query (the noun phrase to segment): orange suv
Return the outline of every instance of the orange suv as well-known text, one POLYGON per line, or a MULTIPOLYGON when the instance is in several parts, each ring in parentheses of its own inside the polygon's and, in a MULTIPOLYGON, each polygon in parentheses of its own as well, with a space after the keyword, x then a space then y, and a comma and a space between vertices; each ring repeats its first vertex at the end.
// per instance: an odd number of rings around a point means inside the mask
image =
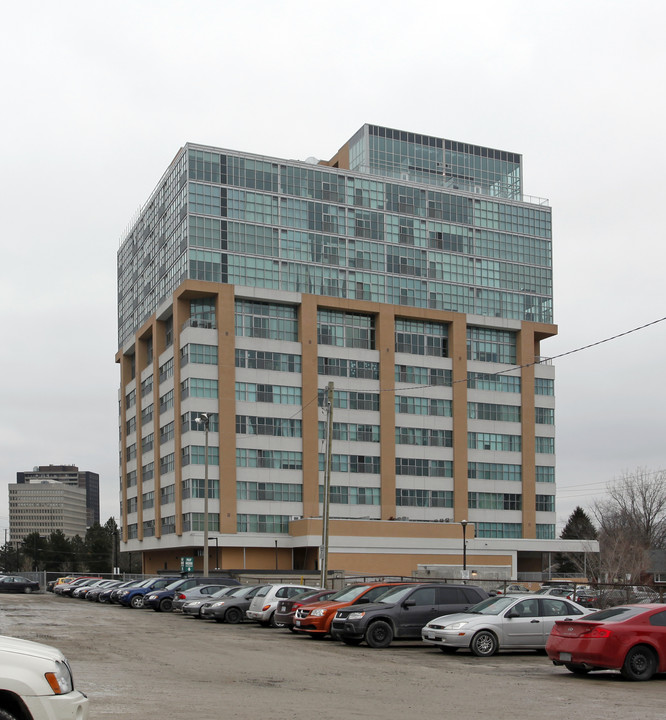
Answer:
POLYGON ((375 602, 378 597, 391 588, 406 583, 394 582, 379 582, 381 583, 354 584, 342 589, 324 601, 320 601, 312 604, 306 604, 297 609, 294 619, 293 631, 307 633, 313 638, 321 638, 330 633, 331 623, 337 611, 342 608, 354 604, 375 602))

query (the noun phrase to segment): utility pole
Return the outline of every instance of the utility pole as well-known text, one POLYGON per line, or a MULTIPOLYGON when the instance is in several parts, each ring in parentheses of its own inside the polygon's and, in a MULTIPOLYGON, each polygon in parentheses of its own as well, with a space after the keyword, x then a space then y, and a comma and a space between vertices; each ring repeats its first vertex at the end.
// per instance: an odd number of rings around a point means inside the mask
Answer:
POLYGON ((329 381, 327 393, 327 446, 325 470, 323 506, 322 539, 321 552, 321 572, 320 587, 326 588, 328 565, 329 525, 330 489, 330 481, 332 450, 333 410, 334 383, 329 381))

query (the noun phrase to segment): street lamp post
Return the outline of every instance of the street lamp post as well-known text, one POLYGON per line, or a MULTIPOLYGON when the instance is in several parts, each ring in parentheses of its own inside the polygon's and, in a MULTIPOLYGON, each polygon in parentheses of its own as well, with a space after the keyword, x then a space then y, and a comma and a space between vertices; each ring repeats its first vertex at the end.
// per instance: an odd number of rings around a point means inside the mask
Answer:
POLYGON ((203 552, 203 576, 207 578, 209 570, 208 549, 208 518, 209 514, 208 507, 208 447, 209 418, 208 413, 202 413, 194 419, 197 424, 203 423, 205 434, 205 461, 204 490, 204 529, 203 552))
POLYGON ((462 520, 460 523, 462 527, 462 533, 463 547, 462 545, 463 553, 463 575, 465 575, 467 570, 466 545, 466 529, 468 522, 467 520, 462 520))

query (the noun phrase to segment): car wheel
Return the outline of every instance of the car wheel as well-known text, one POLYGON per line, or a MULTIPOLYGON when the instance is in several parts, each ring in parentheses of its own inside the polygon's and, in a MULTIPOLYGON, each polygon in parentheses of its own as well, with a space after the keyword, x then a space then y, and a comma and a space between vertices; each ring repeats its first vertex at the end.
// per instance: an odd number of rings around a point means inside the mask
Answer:
POLYGON ((389 646, 393 638, 393 631, 389 623, 379 620, 371 624, 366 633, 365 640, 370 647, 378 649, 385 648, 389 646))
POLYGON ((273 612, 269 620, 269 626, 273 628, 283 628, 287 625, 285 623, 281 623, 276 621, 275 618, 275 612, 273 612))
POLYGON ((642 681, 650 679, 656 671, 656 658, 654 653, 648 646, 636 646, 629 651, 626 656, 621 671, 622 675, 629 680, 642 681))
POLYGON ((444 646, 438 646, 440 651, 444 653, 445 654, 453 654, 457 651, 458 647, 444 646))
POLYGON ((25 587, 23 592, 26 594, 30 594, 32 592, 32 588, 30 587, 25 587))
POLYGON ((475 634, 470 644, 470 649, 473 654, 479 657, 488 657, 494 655, 498 649, 498 642, 496 637, 491 631, 481 631, 475 634))
POLYGON ((131 607, 135 609, 137 609, 143 607, 143 596, 141 595, 137 595, 133 597, 132 596, 130 603, 131 607))
POLYGON ((576 664, 572 663, 565 663, 566 669, 574 674, 579 675, 585 675, 590 672, 589 668, 588 668, 583 665, 576 664))
POLYGON ((224 618, 225 621, 230 624, 237 624, 241 622, 243 618, 242 613, 238 608, 229 608, 226 612, 224 618))
POLYGON ((12 714, 5 710, 0 709, 0 720, 18 720, 16 716, 12 714))
POLYGON ((333 639, 337 639, 340 640, 345 644, 351 646, 355 646, 359 645, 362 641, 361 639, 355 638, 349 638, 342 636, 344 637, 337 637, 333 639))
POLYGON ((170 598, 166 598, 161 600, 159 604, 159 610, 163 612, 168 612, 172 611, 173 607, 173 602, 170 598))

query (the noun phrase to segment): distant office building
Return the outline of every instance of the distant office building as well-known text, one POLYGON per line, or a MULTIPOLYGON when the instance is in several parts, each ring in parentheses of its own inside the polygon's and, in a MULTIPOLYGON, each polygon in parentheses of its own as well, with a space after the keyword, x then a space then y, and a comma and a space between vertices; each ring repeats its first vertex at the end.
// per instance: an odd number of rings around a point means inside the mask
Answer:
POLYGON ((547 201, 523 194, 523 156, 512 152, 365 124, 328 162, 288 160, 193 144, 181 148, 123 239, 118 253, 118 334, 121 507, 124 550, 142 552, 146 571, 178 566, 182 556, 200 556, 204 526, 205 444, 208 448, 210 557, 226 567, 315 568, 320 558, 325 472, 330 458, 330 568, 407 575, 422 564, 483 568, 515 578, 517 572, 540 571, 546 554, 563 550, 555 535, 555 373, 541 346, 556 334, 552 306, 551 209, 547 201), (328 384, 333 383, 332 453, 326 454, 328 384), (206 436, 201 416, 209 419, 206 436))
POLYGON ((85 537, 87 524, 86 497, 85 489, 50 478, 44 478, 9 485, 9 505, 10 537, 12 541, 20 541, 32 533, 37 532, 44 537, 60 529, 68 539, 76 536, 85 537))
POLYGON ((44 479, 51 479, 69 486, 85 489, 86 507, 86 522, 88 527, 100 522, 99 487, 99 474, 88 471, 79 471, 78 466, 68 465, 48 465, 35 467, 32 471, 17 472, 17 483, 19 484, 39 482, 44 479))

